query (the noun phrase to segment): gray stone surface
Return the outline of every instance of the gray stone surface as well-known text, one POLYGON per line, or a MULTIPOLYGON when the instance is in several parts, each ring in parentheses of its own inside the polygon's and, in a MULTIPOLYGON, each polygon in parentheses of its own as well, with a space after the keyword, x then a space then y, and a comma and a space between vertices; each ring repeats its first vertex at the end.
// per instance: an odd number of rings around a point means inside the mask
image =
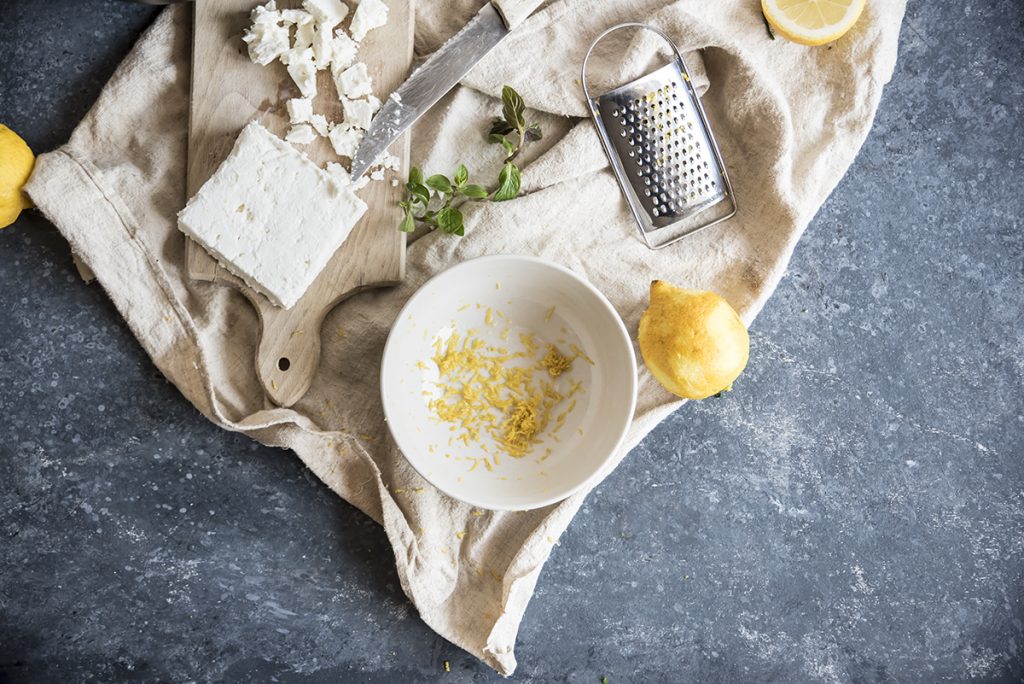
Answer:
MULTIPOLYGON (((518 681, 660 681, 1020 681, 1024 676, 1024 315, 1024 194, 1024 6, 1017 0, 968 4, 913 1, 903 28, 900 59, 871 136, 849 174, 812 223, 779 290, 753 328, 751 365, 732 394, 685 407, 657 429, 590 497, 545 570, 520 632, 518 681)), ((493 681, 499 677, 424 626, 401 593, 383 531, 332 494, 286 452, 265 448, 209 425, 154 369, 97 286, 83 286, 55 229, 31 211, 0 236, 0 680, 69 682, 90 680, 493 681)), ((110 0, 0 0, 0 120, 21 131, 36 150, 63 142, 155 10, 110 0)))

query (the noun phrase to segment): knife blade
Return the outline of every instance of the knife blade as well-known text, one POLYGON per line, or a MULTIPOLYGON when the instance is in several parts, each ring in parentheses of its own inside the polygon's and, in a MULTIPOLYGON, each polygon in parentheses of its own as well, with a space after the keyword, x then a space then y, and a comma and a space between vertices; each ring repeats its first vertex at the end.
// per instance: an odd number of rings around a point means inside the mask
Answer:
POLYGON ((499 0, 483 6, 473 19, 424 62, 384 104, 373 119, 352 161, 351 176, 355 181, 378 159, 383 152, 425 112, 453 87, 520 22, 540 4, 542 0, 499 0))

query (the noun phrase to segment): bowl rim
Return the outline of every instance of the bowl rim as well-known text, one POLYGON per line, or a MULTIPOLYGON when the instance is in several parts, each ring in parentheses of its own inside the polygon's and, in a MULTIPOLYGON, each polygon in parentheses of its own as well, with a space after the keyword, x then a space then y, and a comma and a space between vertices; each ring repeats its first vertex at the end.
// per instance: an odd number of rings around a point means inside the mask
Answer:
POLYGON ((468 259, 439 272, 421 284, 400 310, 389 332, 383 351, 380 367, 380 389, 383 411, 388 430, 406 462, 430 484, 452 498, 477 508, 499 511, 518 511, 538 509, 564 500, 583 490, 591 487, 610 472, 609 465, 622 446, 636 411, 638 381, 636 357, 632 341, 622 318, 603 293, 582 276, 555 262, 541 257, 507 254, 493 254, 468 259), (592 473, 575 485, 538 500, 522 505, 497 505, 452 492, 427 475, 406 454, 406 448, 393 425, 388 406, 388 392, 386 382, 389 353, 396 342, 395 331, 398 323, 414 308, 428 286, 436 280, 473 265, 489 261, 528 262, 546 267, 562 273, 584 287, 611 316, 619 335, 618 341, 622 342, 627 350, 630 367, 628 391, 630 395, 628 415, 619 429, 614 445, 595 466, 592 473))

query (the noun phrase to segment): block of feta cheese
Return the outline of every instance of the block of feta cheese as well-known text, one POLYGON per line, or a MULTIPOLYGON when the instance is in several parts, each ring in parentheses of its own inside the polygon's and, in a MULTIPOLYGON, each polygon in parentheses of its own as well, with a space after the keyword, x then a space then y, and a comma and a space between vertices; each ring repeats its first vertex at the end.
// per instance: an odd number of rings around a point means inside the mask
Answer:
POLYGON ((357 62, 339 74, 336 79, 339 95, 347 98, 354 99, 363 97, 372 94, 372 81, 366 64, 362 62, 357 62))
POLYGON ((329 162, 326 166, 326 172, 337 180, 341 185, 346 186, 351 185, 351 176, 349 170, 347 169, 341 164, 334 162, 329 162))
POLYGON ((358 46, 343 30, 338 29, 335 34, 331 49, 332 57, 331 66, 333 78, 337 79, 338 75, 354 63, 358 50, 358 46))
POLYGON ((387 24, 388 12, 388 6, 381 0, 360 0, 351 20, 350 29, 352 39, 360 43, 369 31, 387 24))
POLYGON ((302 7, 312 15, 317 23, 329 30, 341 23, 348 14, 348 7, 339 0, 303 0, 302 7))
POLYGON ((313 116, 312 103, 312 99, 302 98, 293 98, 288 100, 286 106, 289 117, 290 123, 295 124, 309 122, 313 116))
POLYGON ((292 51, 287 65, 287 71, 298 88, 303 98, 311 99, 317 95, 317 88, 316 77, 317 71, 311 48, 306 48, 300 52, 292 51))
POLYGON ((376 110, 370 100, 351 100, 343 97, 342 102, 344 113, 344 122, 355 128, 366 130, 370 127, 370 123, 376 110))
POLYGON ((178 227, 209 251, 219 262, 276 305, 291 308, 302 296, 347 237, 367 208, 351 189, 258 123, 253 121, 243 129, 228 157, 178 215, 178 227))
POLYGON ((347 123, 342 123, 334 126, 330 129, 329 136, 329 140, 334 150, 339 156, 351 158, 355 155, 363 136, 363 131, 353 127, 347 123))
POLYGON ((287 134, 285 138, 288 142, 305 145, 312 143, 316 139, 317 135, 313 127, 307 123, 301 123, 292 126, 287 134))

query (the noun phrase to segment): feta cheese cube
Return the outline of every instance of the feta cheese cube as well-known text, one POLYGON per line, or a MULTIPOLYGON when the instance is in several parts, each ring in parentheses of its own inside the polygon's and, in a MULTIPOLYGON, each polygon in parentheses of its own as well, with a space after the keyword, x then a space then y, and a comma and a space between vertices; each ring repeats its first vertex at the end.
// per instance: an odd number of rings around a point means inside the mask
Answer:
POLYGON ((365 212, 367 206, 354 193, 291 146, 254 121, 244 128, 228 157, 178 215, 178 227, 209 251, 218 261, 277 306, 292 307, 313 282, 365 212))
POLYGON ((289 60, 287 64, 287 71, 299 89, 303 98, 311 99, 317 95, 316 72, 316 67, 311 49, 307 48, 297 54, 293 49, 289 54, 289 60))
POLYGON ((376 181, 383 180, 384 176, 384 170, 379 167, 375 169, 370 173, 370 179, 376 181))
POLYGON ((312 104, 312 100, 305 98, 293 98, 288 100, 286 106, 289 117, 290 123, 295 124, 309 122, 313 115, 312 104))
POLYGON ((388 16, 388 6, 381 0, 360 0, 352 19, 350 26, 351 37, 357 42, 361 42, 369 31, 386 24, 388 16))
POLYGON ((320 70, 326 69, 331 64, 333 55, 333 40, 332 29, 323 24, 318 24, 315 31, 312 44, 312 48, 317 69, 320 70))
POLYGON ((355 61, 358 49, 358 45, 342 30, 338 29, 334 36, 331 48, 332 58, 331 66, 332 70, 332 75, 337 79, 338 75, 350 66, 355 61))
POLYGON ((261 21, 253 24, 243 35, 243 40, 247 45, 249 57, 254 63, 265 66, 277 59, 287 52, 289 48, 288 28, 275 22, 274 21, 261 21))
POLYGON ((294 41, 292 46, 294 50, 303 50, 312 46, 315 30, 315 23, 312 15, 304 12, 305 16, 299 18, 295 25, 296 27, 294 41))
POLYGON ((275 0, 271 0, 264 5, 255 7, 250 14, 250 19, 253 24, 262 23, 278 23, 282 20, 281 12, 278 11, 275 0))
POLYGON ((348 13, 348 7, 339 0, 303 0, 302 7, 310 13, 321 27, 326 27, 328 32, 344 20, 348 13))
POLYGON ((340 96, 353 99, 372 94, 372 80, 369 74, 366 64, 362 62, 358 62, 339 74, 336 80, 340 96))
POLYGON ((339 156, 351 158, 355 155, 363 136, 363 132, 346 123, 341 123, 332 127, 328 137, 333 148, 339 156))
POLYGON ((313 142, 316 138, 316 134, 312 126, 307 123, 301 123, 292 126, 285 138, 288 142, 307 145, 313 142))
POLYGON ((281 19, 284 23, 291 25, 306 21, 310 13, 297 9, 284 9, 280 11, 281 19))
POLYGON ((344 113, 344 119, 346 123, 353 127, 365 130, 369 128, 374 112, 375 111, 371 102, 367 100, 351 100, 342 98, 342 102, 344 113))
POLYGON ((314 114, 309 118, 309 123, 317 135, 326 137, 329 133, 329 125, 325 116, 320 114, 314 114))

